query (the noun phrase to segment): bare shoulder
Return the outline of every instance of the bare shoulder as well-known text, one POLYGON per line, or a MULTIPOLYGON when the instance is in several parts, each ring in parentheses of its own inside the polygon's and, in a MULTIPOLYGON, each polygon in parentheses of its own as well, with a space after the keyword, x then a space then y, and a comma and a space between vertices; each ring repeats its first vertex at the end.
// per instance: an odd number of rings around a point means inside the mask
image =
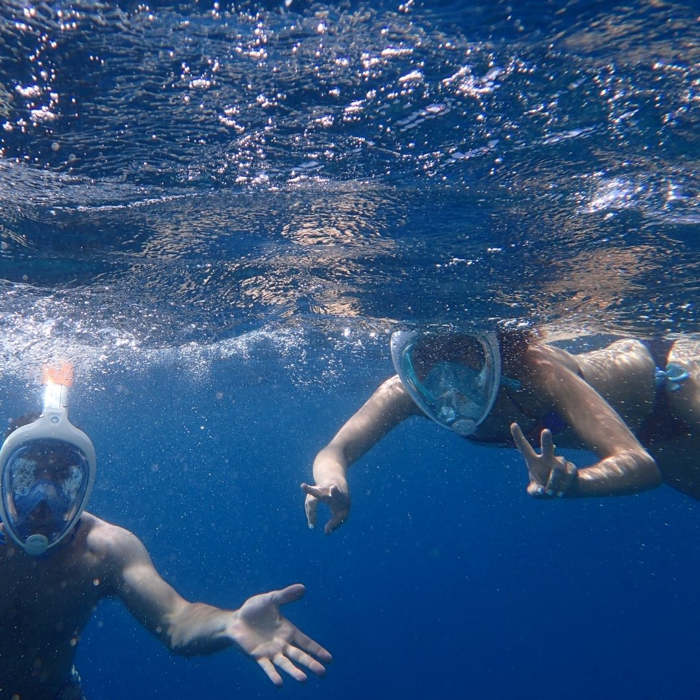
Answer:
POLYGON ((382 409, 402 419, 407 416, 412 415, 424 415, 416 404, 402 382, 401 378, 397 375, 393 375, 379 385, 367 403, 374 403, 382 407, 382 409))
POLYGON ((105 566, 122 566, 133 558, 143 556, 145 552, 145 548, 137 536, 127 529, 111 523, 89 513, 84 513, 83 518, 86 528, 86 550, 93 556, 102 561, 105 566))
POLYGON ((575 356, 564 349, 556 346, 541 342, 533 342, 528 347, 522 356, 523 368, 526 372, 554 366, 562 366, 578 374, 579 368, 575 356))
POLYGON ((377 395, 383 395, 389 397, 409 397, 408 393, 405 388, 399 376, 397 375, 393 375, 380 384, 374 392, 377 395))
POLYGON ((393 415, 395 413, 403 415, 412 413, 420 414, 420 410, 415 404, 398 375, 393 375, 378 386, 357 413, 361 415, 371 412, 376 412, 393 415))

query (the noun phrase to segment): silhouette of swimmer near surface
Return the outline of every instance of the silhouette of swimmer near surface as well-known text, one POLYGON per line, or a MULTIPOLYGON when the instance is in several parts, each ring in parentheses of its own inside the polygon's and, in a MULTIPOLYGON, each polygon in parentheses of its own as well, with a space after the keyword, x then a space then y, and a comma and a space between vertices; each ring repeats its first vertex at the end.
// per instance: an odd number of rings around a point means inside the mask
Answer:
POLYGON ((451 330, 400 331, 392 335, 391 354, 397 374, 385 381, 317 454, 313 464, 314 484, 302 484, 308 525, 315 527, 319 502, 328 505, 331 515, 324 529, 329 534, 348 518, 351 501, 347 470, 400 423, 413 416, 424 416, 472 441, 517 447, 526 462, 529 479, 527 492, 534 497, 582 497, 629 494, 664 484, 700 499, 700 469, 697 456, 700 443, 700 341, 690 337, 652 341, 624 338, 588 352, 573 353, 546 341, 537 329, 504 325, 484 334, 451 330), (553 435, 560 446, 589 449, 598 461, 580 468, 556 454, 553 435), (539 454, 531 443, 541 448, 539 454))
POLYGON ((95 477, 95 452, 89 437, 69 423, 67 407, 68 385, 65 375, 47 378, 42 416, 19 421, 0 448, 2 539, 0 546, 0 627, 0 697, 40 700, 70 700, 83 698, 79 677, 73 665, 77 640, 100 598, 118 597, 137 620, 161 640, 172 652, 184 655, 209 654, 233 645, 254 659, 275 685, 282 685, 281 670, 300 682, 307 678, 302 666, 321 676, 332 655, 280 614, 280 606, 301 599, 305 589, 301 583, 254 596, 237 609, 227 610, 183 599, 157 572, 143 543, 132 533, 84 511, 95 477))

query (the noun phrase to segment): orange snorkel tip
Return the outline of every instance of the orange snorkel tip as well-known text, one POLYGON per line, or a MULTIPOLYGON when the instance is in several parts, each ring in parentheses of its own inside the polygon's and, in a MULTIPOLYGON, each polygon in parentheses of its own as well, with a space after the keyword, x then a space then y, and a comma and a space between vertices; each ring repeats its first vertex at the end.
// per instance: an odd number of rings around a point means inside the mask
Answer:
POLYGON ((67 361, 59 365, 45 365, 42 369, 42 382, 45 386, 44 393, 44 415, 49 411, 65 411, 68 404, 68 389, 72 385, 74 374, 73 365, 67 361))
POLYGON ((42 385, 54 384, 66 387, 71 387, 73 382, 74 374, 73 365, 69 362, 65 362, 59 365, 44 365, 42 368, 42 385))

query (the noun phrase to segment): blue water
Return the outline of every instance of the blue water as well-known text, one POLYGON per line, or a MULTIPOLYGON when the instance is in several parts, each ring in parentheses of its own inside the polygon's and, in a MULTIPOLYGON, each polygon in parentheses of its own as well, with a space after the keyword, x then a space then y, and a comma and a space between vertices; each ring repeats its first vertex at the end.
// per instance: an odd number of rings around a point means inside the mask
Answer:
MULTIPOLYGON (((0 405, 8 417, 37 406, 37 370, 48 358, 69 357, 77 368, 71 415, 94 439, 100 466, 90 510, 139 533, 161 573, 187 597, 233 608, 254 593, 302 580, 309 592, 285 612, 336 656, 325 679, 285 683, 284 697, 549 699, 698 698, 698 506, 669 488, 620 499, 542 502, 526 497, 524 468, 514 450, 477 447, 422 420, 404 423, 351 471, 351 520, 330 538, 306 528, 299 482, 308 479, 314 454, 391 370, 387 335, 398 323, 491 323, 493 319, 526 318, 558 328, 644 336, 698 333, 697 14, 692 3, 525 2, 309 2, 29 3, 5 0, 0 9, 0 405)), ((271 697, 277 693, 254 663, 232 651, 190 660, 172 657, 113 601, 99 606, 80 643, 77 660, 89 698, 271 697)))

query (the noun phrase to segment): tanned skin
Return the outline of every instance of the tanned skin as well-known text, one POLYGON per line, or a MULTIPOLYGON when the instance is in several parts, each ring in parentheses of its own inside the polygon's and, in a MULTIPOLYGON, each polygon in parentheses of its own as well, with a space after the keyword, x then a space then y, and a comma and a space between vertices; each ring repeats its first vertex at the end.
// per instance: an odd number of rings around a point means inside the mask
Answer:
MULTIPOLYGON (((625 339, 593 352, 574 354, 541 342, 530 343, 517 367, 509 367, 509 375, 521 382, 518 391, 503 386, 488 417, 471 439, 514 445, 522 453, 529 473, 528 493, 535 497, 565 496, 580 497, 628 494, 655 487, 663 482, 693 497, 700 498, 700 466, 697 459, 700 436, 700 341, 680 338, 671 347, 667 360, 687 372, 687 378, 673 389, 664 387, 668 417, 686 427, 672 437, 652 436, 644 447, 637 436, 646 418, 651 414, 656 397, 655 364, 646 346, 636 339, 625 339), (537 430, 538 417, 555 410, 570 427, 556 439, 559 446, 586 448, 599 458, 593 464, 579 468, 556 454, 550 430, 538 431, 539 455, 525 436, 537 430)), ((395 427, 411 416, 424 416, 396 375, 385 381, 316 456, 313 465, 314 484, 302 484, 309 527, 315 527, 319 502, 330 508, 330 517, 324 529, 329 534, 347 520, 351 504, 347 470, 395 427)))
POLYGON ((228 610, 185 600, 157 572, 145 547, 133 533, 85 512, 76 530, 46 556, 32 557, 9 541, 0 547, 0 696, 53 700, 62 690, 70 676, 80 634, 100 599, 111 597, 121 600, 137 620, 155 635, 174 653, 185 655, 209 654, 232 646, 254 658, 274 684, 281 685, 280 669, 299 681, 307 679, 300 665, 321 676, 332 655, 279 614, 279 606, 300 599, 305 588, 300 584, 254 596, 237 609, 228 610))

